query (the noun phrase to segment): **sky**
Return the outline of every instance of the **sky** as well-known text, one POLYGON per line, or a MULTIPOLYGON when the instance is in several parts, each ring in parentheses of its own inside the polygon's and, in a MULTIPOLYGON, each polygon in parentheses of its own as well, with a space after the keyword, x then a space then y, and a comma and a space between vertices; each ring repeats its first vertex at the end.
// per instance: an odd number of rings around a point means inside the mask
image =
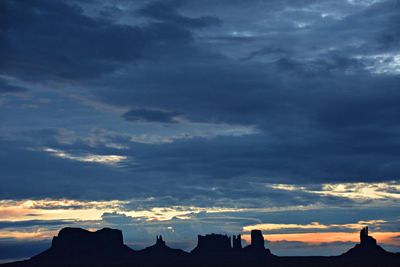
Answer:
POLYGON ((0 8, 0 261, 27 258, 49 247, 52 238, 63 227, 81 227, 91 230, 109 227, 123 230, 125 243, 137 250, 155 243, 155 235, 162 234, 168 245, 190 251, 196 244, 198 233, 242 234, 243 246, 248 243, 250 229, 262 229, 267 245, 275 255, 336 255, 344 252, 358 242, 360 228, 369 225, 371 235, 388 251, 400 251, 400 105, 400 2, 396 0, 294 0, 290 1, 234 0, 164 0, 160 1, 96 0, 67 1, 49 0, 2 0, 0 8))

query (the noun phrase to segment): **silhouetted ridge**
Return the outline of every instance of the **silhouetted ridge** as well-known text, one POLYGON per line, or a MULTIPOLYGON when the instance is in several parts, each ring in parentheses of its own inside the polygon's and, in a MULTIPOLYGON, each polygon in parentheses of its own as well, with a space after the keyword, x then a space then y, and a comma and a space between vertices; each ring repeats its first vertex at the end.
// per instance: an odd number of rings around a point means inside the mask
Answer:
POLYGON ((90 232, 80 228, 63 228, 53 240, 51 248, 38 255, 33 257, 29 260, 1 265, 11 267, 161 267, 188 267, 259 267, 263 266, 274 267, 394 267, 400 266, 400 254, 387 252, 379 246, 374 238, 368 235, 368 228, 363 228, 360 233, 360 243, 341 256, 323 257, 280 257, 272 255, 264 245, 264 238, 260 230, 251 230, 251 244, 242 249, 240 234, 231 238, 226 235, 215 234, 199 235, 197 247, 190 253, 168 247, 162 236, 157 236, 155 244, 140 251, 134 251, 123 244, 122 231, 106 228, 94 232, 90 232))
POLYGON ((373 237, 368 235, 368 227, 364 227, 360 232, 360 243, 356 245, 348 251, 345 253, 341 255, 346 256, 361 256, 366 257, 384 255, 390 253, 386 251, 381 247, 377 245, 377 241, 373 237))
POLYGON ((157 235, 156 240, 156 246, 162 247, 167 245, 166 244, 164 240, 163 240, 161 235, 158 237, 157 235))
POLYGON ((139 251, 142 255, 151 254, 155 254, 158 256, 165 256, 169 254, 185 254, 187 253, 180 249, 174 249, 167 246, 161 235, 160 236, 156 236, 156 242, 155 244, 144 249, 139 251))

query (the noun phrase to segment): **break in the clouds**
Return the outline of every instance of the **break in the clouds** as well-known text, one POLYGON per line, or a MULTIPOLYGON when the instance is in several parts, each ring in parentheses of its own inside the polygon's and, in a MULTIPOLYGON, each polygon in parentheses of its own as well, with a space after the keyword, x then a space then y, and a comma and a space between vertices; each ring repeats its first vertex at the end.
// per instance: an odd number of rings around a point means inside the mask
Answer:
POLYGON ((91 1, 6 0, 0 2, 0 233, 1 259, 31 256, 24 242, 32 242, 32 249, 41 248, 60 227, 73 224, 89 228, 105 226, 122 228, 130 245, 137 247, 151 244, 154 236, 161 233, 176 246, 190 249, 198 232, 247 233, 252 226, 262 227, 273 253, 284 255, 341 253, 354 242, 356 228, 367 224, 388 249, 398 251, 399 176, 400 59, 399 2, 395 0, 261 1, 155 1, 95 0, 91 1))
POLYGON ((105 164, 113 165, 118 163, 121 161, 126 160, 126 156, 112 155, 96 155, 92 154, 82 155, 72 155, 68 153, 66 153, 60 150, 49 148, 44 148, 43 151, 50 153, 50 154, 60 158, 72 160, 77 161, 94 163, 105 164))

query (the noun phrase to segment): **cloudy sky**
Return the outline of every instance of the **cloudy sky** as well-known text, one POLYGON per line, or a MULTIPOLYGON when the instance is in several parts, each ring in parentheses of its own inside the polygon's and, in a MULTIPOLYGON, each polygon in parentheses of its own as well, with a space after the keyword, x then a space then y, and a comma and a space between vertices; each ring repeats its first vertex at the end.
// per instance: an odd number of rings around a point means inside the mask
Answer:
POLYGON ((197 234, 211 233, 242 234, 245 246, 250 229, 263 229, 267 246, 277 255, 333 255, 342 253, 358 241, 358 230, 365 225, 370 225, 370 232, 386 250, 400 251, 400 105, 400 2, 396 0, 294 0, 290 1, 234 0, 162 0, 158 1, 100 0, 63 1, 43 0, 2 0, 0 4, 0 255, 1 261, 28 257, 48 247, 52 237, 61 227, 72 226, 94 229, 109 227, 123 229, 126 243, 136 249, 151 245, 157 234, 162 234, 171 247, 179 247, 189 251, 195 246, 197 234))

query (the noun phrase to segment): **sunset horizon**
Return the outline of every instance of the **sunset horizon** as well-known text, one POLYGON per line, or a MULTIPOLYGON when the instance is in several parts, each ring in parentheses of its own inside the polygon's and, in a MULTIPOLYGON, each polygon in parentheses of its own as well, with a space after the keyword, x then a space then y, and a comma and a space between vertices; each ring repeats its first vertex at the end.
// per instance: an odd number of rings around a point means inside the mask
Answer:
POLYGON ((196 247, 198 235, 216 234, 232 236, 240 234, 243 246, 251 245, 251 230, 261 230, 267 248, 276 256, 338 256, 359 244, 361 228, 368 227, 370 234, 386 252, 400 253, 400 24, 400 2, 396 0, 298 0, 294 1, 178 0, 1 0, 0 5, 0 263, 28 259, 48 249, 61 229, 69 227, 94 231, 106 228, 122 230, 125 244, 135 251, 154 245, 159 234, 169 246, 189 252, 196 247))

